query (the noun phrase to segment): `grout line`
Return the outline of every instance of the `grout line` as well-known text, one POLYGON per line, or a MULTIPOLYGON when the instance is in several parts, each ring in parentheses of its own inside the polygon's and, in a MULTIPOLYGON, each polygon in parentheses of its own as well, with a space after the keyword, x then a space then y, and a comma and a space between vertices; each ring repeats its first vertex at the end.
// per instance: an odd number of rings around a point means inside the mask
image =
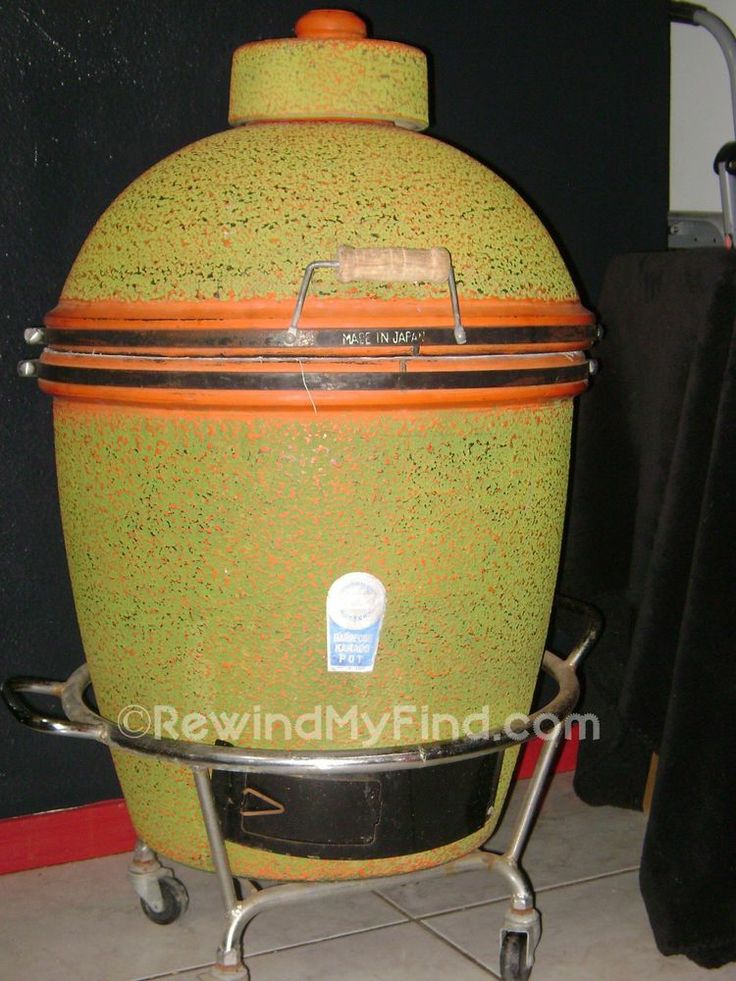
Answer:
POLYGON ((425 924, 422 920, 413 921, 427 932, 467 960, 471 962, 493 978, 498 979, 499 975, 482 962, 460 946, 435 930, 429 924, 425 924))
POLYGON ((588 876, 577 879, 569 880, 553 885, 544 886, 535 891, 540 894, 544 893, 560 888, 568 888, 575 885, 582 884, 586 884, 594 881, 611 878, 616 876, 638 871, 640 866, 637 864, 632 866, 588 876))
MULTIPOLYGON (((611 879, 615 876, 637 871, 639 866, 635 865, 630 868, 620 869, 616 872, 602 872, 597 875, 590 875, 580 879, 572 879, 568 882, 560 882, 553 886, 542 886, 534 891, 534 896, 539 896, 545 893, 552 892, 556 889, 569 889, 573 886, 585 885, 590 882, 596 882, 600 879, 611 879)), ((480 900, 476 903, 469 903, 465 906, 459 906, 455 909, 434 913, 426 913, 423 919, 430 920, 438 916, 444 916, 448 913, 461 913, 466 910, 477 909, 481 906, 492 906, 510 899, 511 893, 496 899, 480 900)))
MULTIPOLYGON (((398 926, 402 926, 412 921, 411 917, 398 910, 403 919, 397 921, 348 930, 327 936, 310 939, 295 943, 291 943, 253 952, 247 951, 247 928, 243 938, 244 956, 247 961, 272 954, 304 947, 312 946, 321 943, 398 926)), ((210 967, 214 963, 210 961, 202 965, 194 965, 180 968, 178 971, 152 975, 136 979, 134 981, 160 981, 158 979, 175 978, 182 973, 210 967)))
MULTIPOLYGON (((401 916, 403 920, 350 930, 324 937, 274 947, 266 950, 250 953, 246 950, 245 959, 249 960, 303 947, 309 947, 326 942, 412 923, 417 925, 494 978, 498 979, 499 975, 475 957, 433 928, 428 921, 452 913, 458 913, 501 903, 508 899, 508 895, 423 914, 413 914, 380 892, 374 891, 373 894, 401 916)), ((535 891, 537 895, 559 889, 569 888, 576 885, 585 884, 638 870, 638 865, 543 887, 535 891)), ((167 978, 176 978, 180 973, 205 969, 213 965, 211 961, 201 965, 185 966, 178 971, 146 976, 135 981, 163 981, 167 978)), ((247 930, 244 940, 247 942, 247 930)))
POLYGON ((465 959, 481 969, 492 977, 498 979, 498 975, 467 951, 435 930, 422 919, 405 912, 396 904, 384 896, 380 897, 390 906, 408 916, 409 920, 440 941, 465 959))
MULTIPOLYGON (((510 894, 503 894, 492 899, 486 899, 468 903, 458 906, 452 906, 424 913, 413 914, 409 910, 402 907, 397 903, 396 908, 400 910, 407 916, 412 919, 417 918, 425 919, 450 913, 468 910, 483 906, 501 902, 509 898, 510 894)), ((380 893, 375 893, 391 905, 394 905, 393 901, 389 899, 380 893)))
MULTIPOLYGON (((248 962, 257 958, 300 948, 313 946, 335 940, 404 925, 410 922, 412 918, 406 917, 401 921, 381 924, 347 931, 329 936, 316 938, 296 943, 279 946, 256 952, 250 952, 244 949, 244 958, 248 962)), ((176 978, 182 973, 205 969, 213 966, 213 962, 209 961, 202 965, 195 965, 183 967, 177 971, 153 975, 135 979, 135 981, 161 981, 167 978, 176 978)), ((244 947, 247 940, 247 929, 244 938, 244 947)))
POLYGON ((213 962, 209 961, 203 964, 188 966, 172 972, 167 972, 162 974, 148 975, 134 979, 132 981, 164 981, 168 978, 178 978, 183 973, 190 973, 193 971, 207 970, 213 966, 213 962))
MULTIPOLYGON (((601 873, 552 885, 543 886, 535 890, 535 896, 550 892, 559 889, 569 888, 576 885, 584 884, 625 874, 638 870, 639 865, 605 873, 601 873)), ((510 893, 493 899, 480 900, 462 905, 436 911, 419 914, 425 920, 431 919, 453 913, 466 911, 504 902, 510 898, 510 893)), ((404 911, 412 919, 414 914, 404 911)), ((401 906, 396 907, 401 910, 401 906)))
POLYGON ((245 951, 246 960, 303 947, 309 947, 317 944, 376 931, 404 925, 410 921, 410 917, 406 917, 401 921, 380 924, 349 930, 327 936, 307 940, 297 943, 288 944, 252 953, 245 951))

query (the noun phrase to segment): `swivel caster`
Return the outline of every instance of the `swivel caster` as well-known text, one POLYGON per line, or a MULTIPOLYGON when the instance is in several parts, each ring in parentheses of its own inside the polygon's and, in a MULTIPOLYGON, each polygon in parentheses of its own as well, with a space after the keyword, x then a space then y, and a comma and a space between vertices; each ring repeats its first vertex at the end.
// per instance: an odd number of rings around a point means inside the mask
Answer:
POLYGON ((149 920, 160 925, 167 925, 176 921, 188 909, 189 897, 185 887, 181 881, 172 876, 163 876, 158 879, 158 884, 161 894, 162 904, 160 909, 154 909, 145 899, 141 898, 140 903, 144 913, 149 920))
POLYGON ((502 981, 529 981, 532 966, 528 966, 528 958, 527 954, 529 938, 526 933, 508 932, 503 936, 500 949, 500 968, 502 981))
POLYGON ((529 981, 535 957, 535 952, 541 936, 541 923, 538 911, 533 908, 521 910, 510 908, 506 915, 500 938, 500 971, 502 981, 529 981))

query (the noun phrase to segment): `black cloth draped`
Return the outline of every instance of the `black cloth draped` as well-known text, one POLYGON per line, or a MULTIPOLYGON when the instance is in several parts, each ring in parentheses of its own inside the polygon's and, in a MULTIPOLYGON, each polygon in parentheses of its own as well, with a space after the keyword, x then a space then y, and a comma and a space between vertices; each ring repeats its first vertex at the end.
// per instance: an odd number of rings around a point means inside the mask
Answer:
POLYGON ((736 746, 732 729, 736 716, 736 257, 720 249, 619 256, 609 266, 598 308, 607 333, 599 351, 603 370, 579 407, 574 481, 562 587, 597 604, 606 617, 606 632, 584 668, 585 709, 600 715, 602 739, 582 742, 575 786, 580 797, 589 803, 640 808, 651 752, 660 754, 657 776, 643 848, 640 884, 657 943, 663 954, 683 953, 703 967, 716 967, 736 958, 736 746))

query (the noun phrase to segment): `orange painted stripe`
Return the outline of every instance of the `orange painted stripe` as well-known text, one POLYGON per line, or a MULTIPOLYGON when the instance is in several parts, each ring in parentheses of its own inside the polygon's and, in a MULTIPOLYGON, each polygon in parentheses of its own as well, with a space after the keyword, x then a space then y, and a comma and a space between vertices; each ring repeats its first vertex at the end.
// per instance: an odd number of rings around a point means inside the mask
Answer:
POLYGON ((302 371, 308 376, 311 371, 321 375, 330 373, 349 374, 425 373, 484 372, 557 368, 584 364, 586 358, 582 352, 542 354, 430 358, 426 356, 408 357, 365 358, 361 359, 347 358, 273 357, 263 361, 247 358, 240 359, 232 358, 124 356, 57 352, 46 348, 40 359, 43 364, 82 369, 134 370, 138 372, 185 371, 191 373, 208 373, 225 371, 229 374, 292 373, 302 371))
MULTIPOLYGON (((130 347, 105 345, 104 354, 124 356, 183 357, 245 357, 256 358, 263 357, 274 358, 275 347, 264 348, 214 347, 159 347, 152 345, 134 352, 130 347)), ((523 344, 472 345, 473 354, 488 355, 537 353, 563 353, 579 351, 582 346, 579 342, 538 342, 523 344)), ((389 347, 373 346, 362 348, 356 345, 350 347, 350 357, 416 356, 413 347, 393 345, 389 347)), ((423 343, 420 347, 420 357, 446 356, 459 358, 457 346, 434 346, 423 343)), ((90 354, 101 353, 99 346, 76 343, 67 345, 54 341, 53 351, 76 352, 90 354)), ((311 347, 304 350, 308 357, 345 357, 346 348, 311 347)))
POLYGON ((370 410, 449 407, 460 408, 522 404, 533 405, 552 399, 572 398, 584 391, 587 386, 585 381, 513 388, 465 389, 447 389, 412 391, 328 391, 322 390, 298 391, 153 389, 72 384, 40 379, 40 389, 53 396, 106 404, 135 404, 203 409, 303 410, 316 411, 359 409, 370 410))
MULTIPOLYGON (((48 326, 58 328, 132 329, 140 326, 143 320, 150 329, 219 329, 230 327, 243 329, 286 328, 290 324, 296 297, 289 299, 256 298, 248 300, 158 301, 84 301, 64 299, 43 319, 48 326)), ((453 327, 449 298, 421 300, 402 298, 379 300, 372 298, 353 298, 321 299, 311 296, 306 300, 299 326, 304 329, 359 327, 453 327)), ((574 325, 594 323, 594 316, 578 302, 531 300, 474 299, 460 297, 461 316, 466 326, 574 325)))
MULTIPOLYGON (((176 412, 177 418, 199 420, 208 419, 215 423, 224 417, 237 420, 252 420, 255 411, 259 419, 276 424, 283 422, 285 414, 282 408, 273 404, 255 407, 250 406, 179 404, 173 407, 166 404, 151 404, 142 402, 124 402, 125 414, 156 418, 168 417, 172 411, 176 412)), ((54 402, 62 402, 67 406, 73 406, 74 411, 98 415, 119 410, 121 406, 114 397, 109 397, 109 388, 107 399, 66 398, 62 394, 54 402)), ((314 407, 305 399, 304 405, 287 407, 290 420, 305 420, 314 419, 314 407)), ((515 408, 513 401, 510 405, 481 403, 460 407, 469 412, 484 413, 515 408)), ((348 406, 351 416, 358 423, 362 420, 368 421, 375 417, 377 409, 373 406, 348 406)), ((519 404, 526 409, 544 408, 546 399, 534 400, 528 399, 519 404)), ((344 407, 319 406, 319 412, 328 415, 346 412, 344 407)), ((425 407, 409 406, 411 412, 425 407)))

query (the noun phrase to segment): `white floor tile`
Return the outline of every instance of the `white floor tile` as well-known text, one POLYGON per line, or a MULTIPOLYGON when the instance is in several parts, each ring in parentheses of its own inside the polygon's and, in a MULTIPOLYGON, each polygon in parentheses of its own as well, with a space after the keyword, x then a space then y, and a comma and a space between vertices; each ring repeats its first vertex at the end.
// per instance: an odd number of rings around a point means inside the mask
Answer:
POLYGON ((250 955, 341 936, 355 931, 405 922, 407 918, 372 892, 364 891, 352 894, 338 895, 331 898, 308 899, 277 909, 268 910, 257 916, 247 927, 243 948, 250 955))
MULTIPOLYGON (((419 925, 407 923, 319 943, 295 949, 260 955, 249 960, 252 981, 449 981, 489 981, 489 973, 449 947, 419 925)), ((173 976, 165 981, 197 981, 201 978, 209 981, 206 971, 197 970, 173 976)))
POLYGON ((219 930, 218 899, 213 876, 185 876, 192 908, 179 921, 166 927, 147 921, 125 876, 129 857, 122 855, 0 877, 0 905, 3 910, 1 932, 3 955, 0 973, 4 981, 25 981, 30 977, 52 977, 57 981, 126 981, 148 975, 187 968, 210 961, 219 930))
MULTIPOLYGON (((391 903, 369 892, 304 902, 256 916, 246 933, 246 952, 254 981, 322 981, 444 979, 463 981, 492 976, 498 969, 498 932, 507 906, 502 881, 489 873, 469 872, 384 891, 391 903), (406 922, 404 915, 424 918, 423 922, 406 922)), ((7 981, 49 977, 57 981, 138 981, 206 978, 224 924, 215 877, 189 869, 176 869, 190 892, 190 909, 179 922, 165 927, 153 925, 143 915, 126 877, 126 855, 0 877, 0 979, 7 981)), ((529 847, 525 865, 537 890, 544 930, 532 981, 666 981, 736 981, 734 965, 707 974, 683 957, 663 958, 656 949, 638 888, 637 873, 625 871, 638 863, 644 821, 641 815, 616 809, 586 807, 574 797, 569 774, 556 777, 529 847)), ((493 845, 501 851, 519 802, 518 794, 493 845)))
MULTIPOLYGON (((635 868, 639 863, 645 821, 641 813, 609 807, 591 808, 577 798, 572 788, 572 773, 557 775, 553 781, 523 860, 523 865, 536 889, 583 880, 591 877, 635 868)), ((501 898, 508 895, 502 879, 496 874, 479 871, 383 890, 384 895, 414 917, 460 908, 501 898)), ((524 781, 516 785, 500 828, 489 846, 501 852, 507 841, 528 782, 524 781)))
MULTIPOLYGON (((0 966, 1 981, 26 981, 30 977, 53 977, 54 981, 129 981, 189 968, 212 961, 225 923, 215 877, 209 874, 173 865, 190 894, 190 907, 180 920, 164 927, 147 921, 125 876, 129 857, 122 855, 0 877, 0 945, 3 951, 0 966)), ((255 953, 402 921, 404 917, 374 894, 365 892, 321 900, 311 900, 261 914, 247 928, 247 951, 255 953)))
MULTIPOLYGON (((733 964, 715 972, 702 970, 683 956, 663 957, 656 948, 638 886, 638 873, 630 872, 542 892, 537 898, 542 915, 543 933, 532 974, 533 981, 675 981, 731 981, 736 975, 733 964)), ((505 901, 430 918, 425 923, 491 969, 498 970, 498 935, 507 906, 505 901)))

